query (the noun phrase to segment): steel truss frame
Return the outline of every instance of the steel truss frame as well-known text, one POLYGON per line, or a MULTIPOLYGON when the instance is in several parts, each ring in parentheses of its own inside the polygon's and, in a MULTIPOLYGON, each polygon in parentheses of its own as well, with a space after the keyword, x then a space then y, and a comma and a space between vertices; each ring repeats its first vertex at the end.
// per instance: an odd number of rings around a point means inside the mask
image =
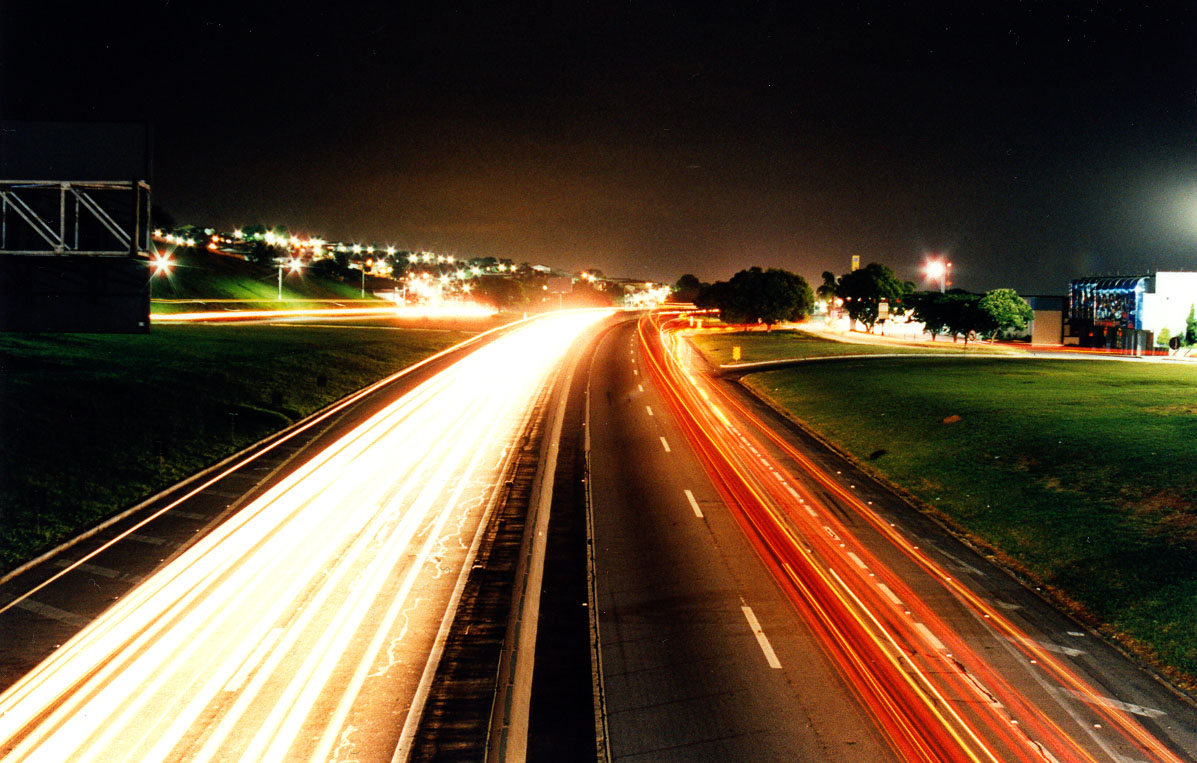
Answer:
MULTIPOLYGON (((74 255, 138 257, 148 255, 150 247, 149 213, 150 205, 150 185, 143 181, 76 181, 0 180, 0 254, 11 254, 43 256, 74 255), (10 226, 18 220, 47 246, 33 249, 9 249, 10 226), (80 246, 80 222, 84 218, 95 222, 105 233, 112 246, 80 246), (46 213, 46 197, 57 189, 57 215, 46 213)), ((90 245, 97 237, 93 235, 88 237, 90 245)))

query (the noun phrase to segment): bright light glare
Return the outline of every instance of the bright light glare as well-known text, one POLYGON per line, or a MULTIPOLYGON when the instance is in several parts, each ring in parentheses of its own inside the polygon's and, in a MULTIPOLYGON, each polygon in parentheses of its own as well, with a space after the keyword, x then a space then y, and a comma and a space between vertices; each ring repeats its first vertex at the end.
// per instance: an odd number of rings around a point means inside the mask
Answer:
POLYGON ((403 396, 328 447, 118 601, 0 697, 0 747, 14 760, 163 760, 186 748, 188 760, 363 759, 367 733, 358 721, 376 691, 399 691, 388 706, 409 707, 414 687, 403 689, 406 674, 423 670, 458 574, 471 562, 466 554, 489 496, 502 478, 503 455, 519 435, 525 419, 570 343, 611 311, 573 311, 533 320, 483 346, 403 396))
POLYGON ((929 260, 925 265, 925 272, 928 278, 937 280, 943 277, 946 272, 946 265, 942 260, 937 259, 929 260))
POLYGON ((173 265, 173 262, 166 253, 157 253, 151 263, 155 270, 155 274, 165 273, 169 273, 173 265))

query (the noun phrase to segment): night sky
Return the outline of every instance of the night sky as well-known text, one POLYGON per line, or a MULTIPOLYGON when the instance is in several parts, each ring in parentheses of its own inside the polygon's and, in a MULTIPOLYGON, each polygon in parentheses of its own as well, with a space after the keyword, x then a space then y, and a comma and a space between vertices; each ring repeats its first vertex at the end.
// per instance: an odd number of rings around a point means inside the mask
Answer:
POLYGON ((479 8, 439 3, 363 6, 190 2, 66 3, 5 0, 3 21, 3 117, 18 120, 147 119, 154 123, 154 198, 180 221, 230 228, 261 221, 327 237, 468 256, 489 256, 673 282, 686 271, 712 281, 754 264, 788 268, 817 284, 821 270, 847 271, 851 255, 888 264, 902 277, 918 282, 925 252, 947 253, 956 285, 977 291, 1009 285, 1026 294, 1063 293, 1070 276, 1197 268, 1197 8, 1192 4, 931 3, 898 8, 855 3, 783 4, 488 4, 479 8))

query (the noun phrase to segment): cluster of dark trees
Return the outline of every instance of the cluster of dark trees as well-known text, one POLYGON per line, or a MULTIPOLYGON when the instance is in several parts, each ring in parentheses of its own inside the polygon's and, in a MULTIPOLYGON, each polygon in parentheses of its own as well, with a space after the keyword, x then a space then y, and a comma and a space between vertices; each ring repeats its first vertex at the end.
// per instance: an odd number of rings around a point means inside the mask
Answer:
POLYGON ((769 327, 780 321, 799 320, 812 313, 816 298, 826 303, 829 313, 838 300, 855 327, 858 322, 870 333, 880 321, 904 316, 923 323, 932 337, 947 333, 953 337, 995 337, 1003 331, 1022 331, 1033 317, 1030 305, 1011 289, 996 289, 981 295, 953 289, 945 293, 916 291, 913 283, 900 280, 888 267, 879 263, 870 264, 837 277, 829 271, 822 274, 823 283, 813 292, 803 277, 781 269, 753 267, 736 273, 730 281, 707 284, 690 274, 682 276, 674 286, 674 298, 679 301, 695 303, 699 307, 719 309, 721 320, 730 323, 762 323, 769 327))
POLYGON ((929 291, 916 291, 913 283, 900 281, 889 268, 879 263, 871 264, 838 277, 828 271, 822 274, 823 282, 818 291, 820 299, 828 302, 829 310, 834 300, 839 299, 853 324, 859 321, 869 333, 880 319, 883 303, 891 317, 908 315, 910 320, 922 322, 933 338, 942 334, 965 338, 974 337, 994 338, 1003 331, 1023 331, 1033 316, 1031 306, 1012 289, 996 289, 982 295, 954 289, 944 293, 929 291))
POLYGON ((721 320, 728 323, 761 323, 769 330, 776 322, 802 320, 811 313, 815 304, 814 293, 804 278, 787 270, 772 268, 766 270, 756 266, 738 272, 729 280, 706 284, 690 274, 682 276, 675 286, 675 297, 680 301, 691 301, 699 307, 719 309, 721 320))

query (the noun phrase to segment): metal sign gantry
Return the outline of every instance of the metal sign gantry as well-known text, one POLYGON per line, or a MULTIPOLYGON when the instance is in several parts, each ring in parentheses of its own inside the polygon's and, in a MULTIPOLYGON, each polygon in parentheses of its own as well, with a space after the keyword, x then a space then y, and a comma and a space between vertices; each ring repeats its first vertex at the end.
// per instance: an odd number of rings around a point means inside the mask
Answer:
POLYGON ((150 185, 143 181, 94 181, 0 180, 0 254, 47 256, 65 255, 116 256, 136 257, 147 256, 150 248, 149 211, 150 207, 150 185))

